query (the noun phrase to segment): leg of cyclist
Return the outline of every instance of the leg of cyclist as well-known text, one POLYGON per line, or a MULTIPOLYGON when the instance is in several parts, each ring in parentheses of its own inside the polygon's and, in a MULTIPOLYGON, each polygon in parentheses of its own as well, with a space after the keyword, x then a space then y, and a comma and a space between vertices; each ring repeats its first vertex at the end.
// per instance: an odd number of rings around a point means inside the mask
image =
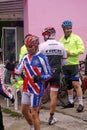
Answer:
POLYGON ((63 66, 62 70, 63 68, 63 72, 65 79, 66 86, 67 88, 68 96, 68 100, 69 100, 68 104, 64 105, 64 108, 70 108, 74 107, 73 93, 73 89, 71 77, 72 72, 73 74, 74 69, 74 67, 72 71, 72 66, 63 66))
MULTIPOLYGON (((67 84, 69 84, 71 86, 68 86, 68 88, 72 86, 76 89, 77 94, 79 103, 79 105, 77 109, 78 112, 82 112, 84 108, 83 105, 82 91, 79 80, 79 76, 78 65, 73 65, 75 66, 68 66, 63 68, 65 69, 63 69, 65 74, 65 78, 67 78, 66 83, 67 84), (71 81, 68 80, 71 79, 71 81), (71 82, 71 85, 70 84, 71 82)), ((68 92, 68 96, 70 100, 72 100, 73 103, 72 97, 73 93, 73 91, 71 90, 69 91, 68 92)), ((74 107, 74 103, 72 106, 71 103, 70 103, 64 107, 69 108, 70 108, 74 107)))
POLYGON ((54 91, 50 90, 50 96, 51 100, 50 105, 50 112, 53 113, 54 113, 56 107, 57 99, 57 91, 54 91))
POLYGON ((68 108, 73 108, 74 106, 73 91, 72 80, 67 76, 64 76, 68 78, 65 78, 65 79, 67 87, 68 95, 68 100, 69 100, 68 104, 67 104, 63 107, 68 108))
POLYGON ((54 113, 56 108, 57 102, 57 96, 60 83, 60 76, 59 75, 56 77, 59 77, 55 79, 57 80, 51 81, 50 82, 50 113, 49 122, 48 120, 49 125, 54 125, 52 124, 56 123, 57 120, 54 118, 54 113))
POLYGON ((50 90, 50 101, 51 99, 50 104, 50 117, 48 122, 50 126, 51 125, 55 123, 56 123, 57 120, 54 118, 54 114, 56 107, 57 103, 57 99, 58 87, 56 90, 52 90, 52 87, 50 90))
POLYGON ((41 95, 31 94, 31 102, 32 110, 32 114, 33 122, 35 130, 40 130, 40 121, 39 117, 38 110, 40 110, 39 106, 40 104, 41 95))
POLYGON ((31 101, 30 96, 28 92, 23 92, 22 95, 21 107, 21 111, 29 125, 30 125, 30 130, 34 130, 33 120, 31 112, 31 101))
POLYGON ((83 103, 82 90, 80 84, 80 82, 78 81, 74 81, 72 82, 74 87, 75 88, 77 93, 79 106, 78 106, 77 110, 78 112, 82 112, 84 108, 83 103))
POLYGON ((68 98, 70 103, 73 104, 72 107, 74 107, 74 102, 73 95, 73 89, 69 89, 71 90, 68 90, 68 98))
POLYGON ((83 97, 81 85, 80 86, 79 74, 78 65, 77 67, 76 65, 75 69, 74 73, 75 72, 72 76, 72 84, 74 87, 77 93, 78 101, 79 105, 77 109, 76 108, 77 112, 82 112, 84 108, 83 103, 83 97))
POLYGON ((33 107, 32 110, 32 114, 34 125, 35 130, 40 130, 40 121, 38 111, 39 107, 33 107))

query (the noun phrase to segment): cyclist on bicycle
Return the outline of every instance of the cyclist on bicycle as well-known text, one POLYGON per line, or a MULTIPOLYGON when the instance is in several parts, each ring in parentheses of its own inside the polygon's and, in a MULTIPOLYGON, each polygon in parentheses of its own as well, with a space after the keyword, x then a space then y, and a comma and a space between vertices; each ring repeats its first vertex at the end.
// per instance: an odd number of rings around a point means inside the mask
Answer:
POLYGON ((46 55, 47 55, 47 56, 49 60, 50 65, 53 73, 53 78, 49 81, 48 81, 50 85, 50 100, 51 98, 50 107, 50 117, 48 122, 50 126, 51 125, 55 123, 56 123, 56 119, 54 118, 54 114, 56 107, 57 99, 57 95, 60 84, 60 78, 61 66, 65 64, 66 64, 67 60, 67 56, 64 46, 60 43, 55 40, 56 33, 56 29, 55 31, 54 27, 47 27, 47 29, 46 27, 42 33, 43 38, 44 36, 44 40, 45 42, 40 44, 39 48, 39 52, 40 51, 46 55))
POLYGON ((68 93, 69 103, 65 106, 63 107, 67 108, 71 108, 74 107, 73 94, 73 87, 71 86, 74 86, 75 90, 76 88, 78 99, 79 105, 77 109, 78 112, 82 112, 84 108, 83 104, 82 91, 79 80, 79 71, 78 69, 79 59, 78 57, 79 55, 84 53, 84 46, 83 42, 79 36, 75 34, 72 33, 72 22, 68 20, 64 21, 62 24, 62 28, 64 32, 64 37, 63 35, 60 39, 60 42, 63 43, 66 49, 66 50, 68 57, 68 62, 63 68, 63 70, 65 77, 68 89, 68 93))

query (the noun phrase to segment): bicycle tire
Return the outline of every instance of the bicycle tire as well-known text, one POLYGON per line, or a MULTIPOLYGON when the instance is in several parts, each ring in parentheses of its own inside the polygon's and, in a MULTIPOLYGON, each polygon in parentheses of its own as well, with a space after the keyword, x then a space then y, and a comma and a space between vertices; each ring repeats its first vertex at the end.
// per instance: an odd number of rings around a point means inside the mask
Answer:
POLYGON ((60 87, 58 91, 58 104, 56 104, 62 106, 66 105, 66 104, 68 101, 68 94, 66 85, 65 80, 65 78, 63 76, 60 81, 60 87))
POLYGON ((87 91, 87 80, 85 79, 82 80, 82 86, 81 84, 83 95, 83 99, 87 98, 87 93, 86 95, 87 91))
POLYGON ((58 102, 57 106, 65 106, 67 104, 68 100, 68 95, 67 90, 63 90, 59 89, 58 94, 58 102))

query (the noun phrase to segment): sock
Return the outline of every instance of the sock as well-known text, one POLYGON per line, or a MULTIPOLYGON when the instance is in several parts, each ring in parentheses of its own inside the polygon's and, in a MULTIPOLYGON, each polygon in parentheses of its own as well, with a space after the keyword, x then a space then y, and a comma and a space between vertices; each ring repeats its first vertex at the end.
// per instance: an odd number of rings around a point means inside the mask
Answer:
POLYGON ((83 98, 82 97, 78 97, 78 98, 79 105, 80 103, 83 107, 83 98))
POLYGON ((30 125, 30 130, 34 130, 34 126, 32 125, 30 125))
POLYGON ((54 113, 50 113, 50 118, 53 118, 54 113))
POLYGON ((74 95, 68 95, 69 102, 72 104, 73 102, 74 104, 73 96, 74 95))

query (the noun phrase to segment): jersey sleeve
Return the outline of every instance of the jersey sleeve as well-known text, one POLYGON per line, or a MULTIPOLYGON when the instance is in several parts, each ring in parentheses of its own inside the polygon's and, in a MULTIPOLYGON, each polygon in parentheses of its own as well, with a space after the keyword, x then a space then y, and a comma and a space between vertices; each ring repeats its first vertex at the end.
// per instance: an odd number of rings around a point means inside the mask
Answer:
POLYGON ((42 79, 40 80, 46 81, 50 79, 51 77, 52 79, 52 73, 51 68, 49 64, 49 62, 47 56, 43 55, 43 58, 40 59, 42 64, 42 67, 44 72, 45 73, 41 74, 40 78, 42 79))
POLYGON ((24 66, 24 64, 23 57, 17 66, 16 66, 14 71, 15 71, 16 74, 21 74, 23 70, 24 66))
POLYGON ((65 49, 63 44, 63 56, 61 60, 61 64, 63 67, 66 63, 67 64, 68 61, 67 56, 66 50, 65 49))
POLYGON ((78 35, 77 38, 75 42, 76 46, 76 49, 72 49, 70 50, 70 54, 71 56, 75 56, 76 55, 77 56, 84 53, 85 50, 84 45, 82 40, 78 35))

